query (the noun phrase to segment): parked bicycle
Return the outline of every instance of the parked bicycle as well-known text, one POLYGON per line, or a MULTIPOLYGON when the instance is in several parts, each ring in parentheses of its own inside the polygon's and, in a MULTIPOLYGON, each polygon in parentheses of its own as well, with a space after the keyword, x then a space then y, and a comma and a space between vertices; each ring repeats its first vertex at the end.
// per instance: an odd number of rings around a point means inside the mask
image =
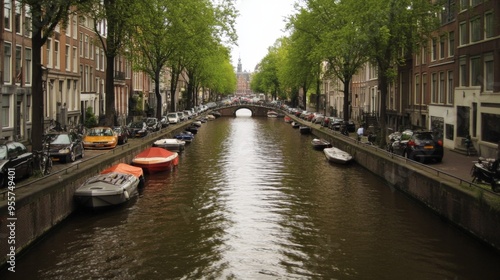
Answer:
POLYGON ((41 151, 33 151, 35 168, 36 167, 37 167, 42 175, 43 176, 47 175, 51 173, 53 163, 48 151, 48 146, 47 148, 41 151))

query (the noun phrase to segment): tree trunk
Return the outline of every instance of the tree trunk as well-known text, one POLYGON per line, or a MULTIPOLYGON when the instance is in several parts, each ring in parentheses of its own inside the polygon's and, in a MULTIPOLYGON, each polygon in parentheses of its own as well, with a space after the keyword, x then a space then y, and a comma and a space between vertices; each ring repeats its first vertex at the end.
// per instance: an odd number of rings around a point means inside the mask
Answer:
POLYGON ((352 78, 348 78, 344 77, 344 93, 343 116, 344 121, 348 122, 347 121, 350 119, 350 115, 349 108, 350 107, 349 96, 350 94, 349 87, 351 79, 352 78))
POLYGON ((155 72, 155 94, 157 102, 156 103, 156 118, 160 121, 163 113, 162 110, 163 106, 162 101, 162 97, 160 91, 160 70, 162 69, 157 69, 155 72))
POLYGON ((106 82, 105 89, 106 87, 105 100, 105 114, 104 125, 109 126, 113 126, 115 118, 115 102, 114 79, 114 62, 115 56, 108 51, 106 54, 106 82))
MULTIPOLYGON (((383 148, 386 144, 386 101, 388 90, 388 84, 389 84, 387 76, 384 74, 380 75, 379 76, 380 100, 380 110, 379 119, 380 129, 379 136, 376 138, 379 138, 379 147, 383 148)), ((385 69, 379 68, 379 73, 387 73, 387 69, 385 69)))
POLYGON ((41 31, 33 32, 32 37, 32 46, 33 50, 32 54, 33 64, 32 70, 33 74, 32 81, 32 105, 33 103, 32 112, 33 115, 32 120, 32 133, 31 137, 32 143, 32 150, 37 151, 42 150, 43 139, 44 129, 44 94, 42 76, 41 52, 42 46, 42 38, 41 31))
POLYGON ((320 89, 321 81, 318 77, 316 84, 316 112, 319 112, 320 108, 320 89))

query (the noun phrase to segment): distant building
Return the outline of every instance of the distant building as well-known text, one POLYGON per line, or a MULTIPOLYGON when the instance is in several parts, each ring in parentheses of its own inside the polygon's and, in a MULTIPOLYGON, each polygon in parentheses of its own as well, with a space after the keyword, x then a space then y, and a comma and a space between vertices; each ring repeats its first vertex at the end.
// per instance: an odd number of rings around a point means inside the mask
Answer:
POLYGON ((251 77, 251 73, 246 71, 243 71, 242 68, 241 57, 238 61, 236 77, 237 79, 237 84, 236 95, 252 95, 253 93, 251 89, 250 88, 251 77))

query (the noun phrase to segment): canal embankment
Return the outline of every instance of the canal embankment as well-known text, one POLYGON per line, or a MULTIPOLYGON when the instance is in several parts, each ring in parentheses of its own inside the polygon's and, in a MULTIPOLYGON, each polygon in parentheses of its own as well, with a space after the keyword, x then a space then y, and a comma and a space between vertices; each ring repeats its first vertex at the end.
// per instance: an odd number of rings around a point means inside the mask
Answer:
MULTIPOLYGON (((314 135, 328 140, 335 146, 348 152, 354 157, 356 163, 385 180, 389 187, 402 192, 431 210, 438 215, 452 224, 495 249, 500 251, 500 195, 492 191, 474 184, 460 176, 441 171, 431 166, 410 160, 401 156, 395 155, 377 147, 359 142, 355 139, 323 127, 302 122, 304 124, 310 126, 314 135)), ((294 121, 302 121, 294 117, 294 121)))
POLYGON ((130 142, 124 145, 118 146, 112 150, 101 154, 91 159, 77 163, 42 178, 34 178, 26 182, 22 181, 16 182, 15 188, 3 189, 0 198, 0 250, 1 256, 0 267, 11 261, 15 261, 15 257, 75 211, 76 207, 73 198, 74 191, 88 179, 94 176, 104 169, 119 163, 130 163, 135 155, 152 145, 155 140, 165 137, 171 137, 182 130, 192 122, 185 122, 180 124, 170 126, 158 132, 151 133, 138 141, 130 142))

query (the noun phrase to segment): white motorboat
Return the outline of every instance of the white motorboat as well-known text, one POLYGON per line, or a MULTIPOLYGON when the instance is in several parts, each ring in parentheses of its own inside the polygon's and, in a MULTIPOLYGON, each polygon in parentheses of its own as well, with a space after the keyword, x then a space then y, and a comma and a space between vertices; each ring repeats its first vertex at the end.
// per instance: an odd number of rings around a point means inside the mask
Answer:
POLYGON ((160 147, 170 151, 177 152, 182 152, 185 148, 185 146, 186 142, 182 140, 174 138, 163 138, 165 139, 160 139, 154 142, 153 145, 155 147, 160 147))
POLYGON ((138 194, 138 188, 139 184, 143 178, 143 172, 141 168, 127 165, 126 169, 132 172, 128 173, 124 173, 129 171, 126 171, 121 170, 115 171, 106 170, 104 174, 102 173, 89 179, 76 190, 74 194, 74 198, 77 203, 87 208, 91 208, 95 209, 118 205, 126 202, 138 194))
POLYGON ((271 110, 267 112, 267 117, 272 118, 276 118, 278 117, 278 113, 274 111, 271 110))
POLYGON ((335 163, 346 164, 350 162, 353 158, 350 154, 340 149, 333 147, 329 148, 324 148, 323 151, 328 161, 335 163))

